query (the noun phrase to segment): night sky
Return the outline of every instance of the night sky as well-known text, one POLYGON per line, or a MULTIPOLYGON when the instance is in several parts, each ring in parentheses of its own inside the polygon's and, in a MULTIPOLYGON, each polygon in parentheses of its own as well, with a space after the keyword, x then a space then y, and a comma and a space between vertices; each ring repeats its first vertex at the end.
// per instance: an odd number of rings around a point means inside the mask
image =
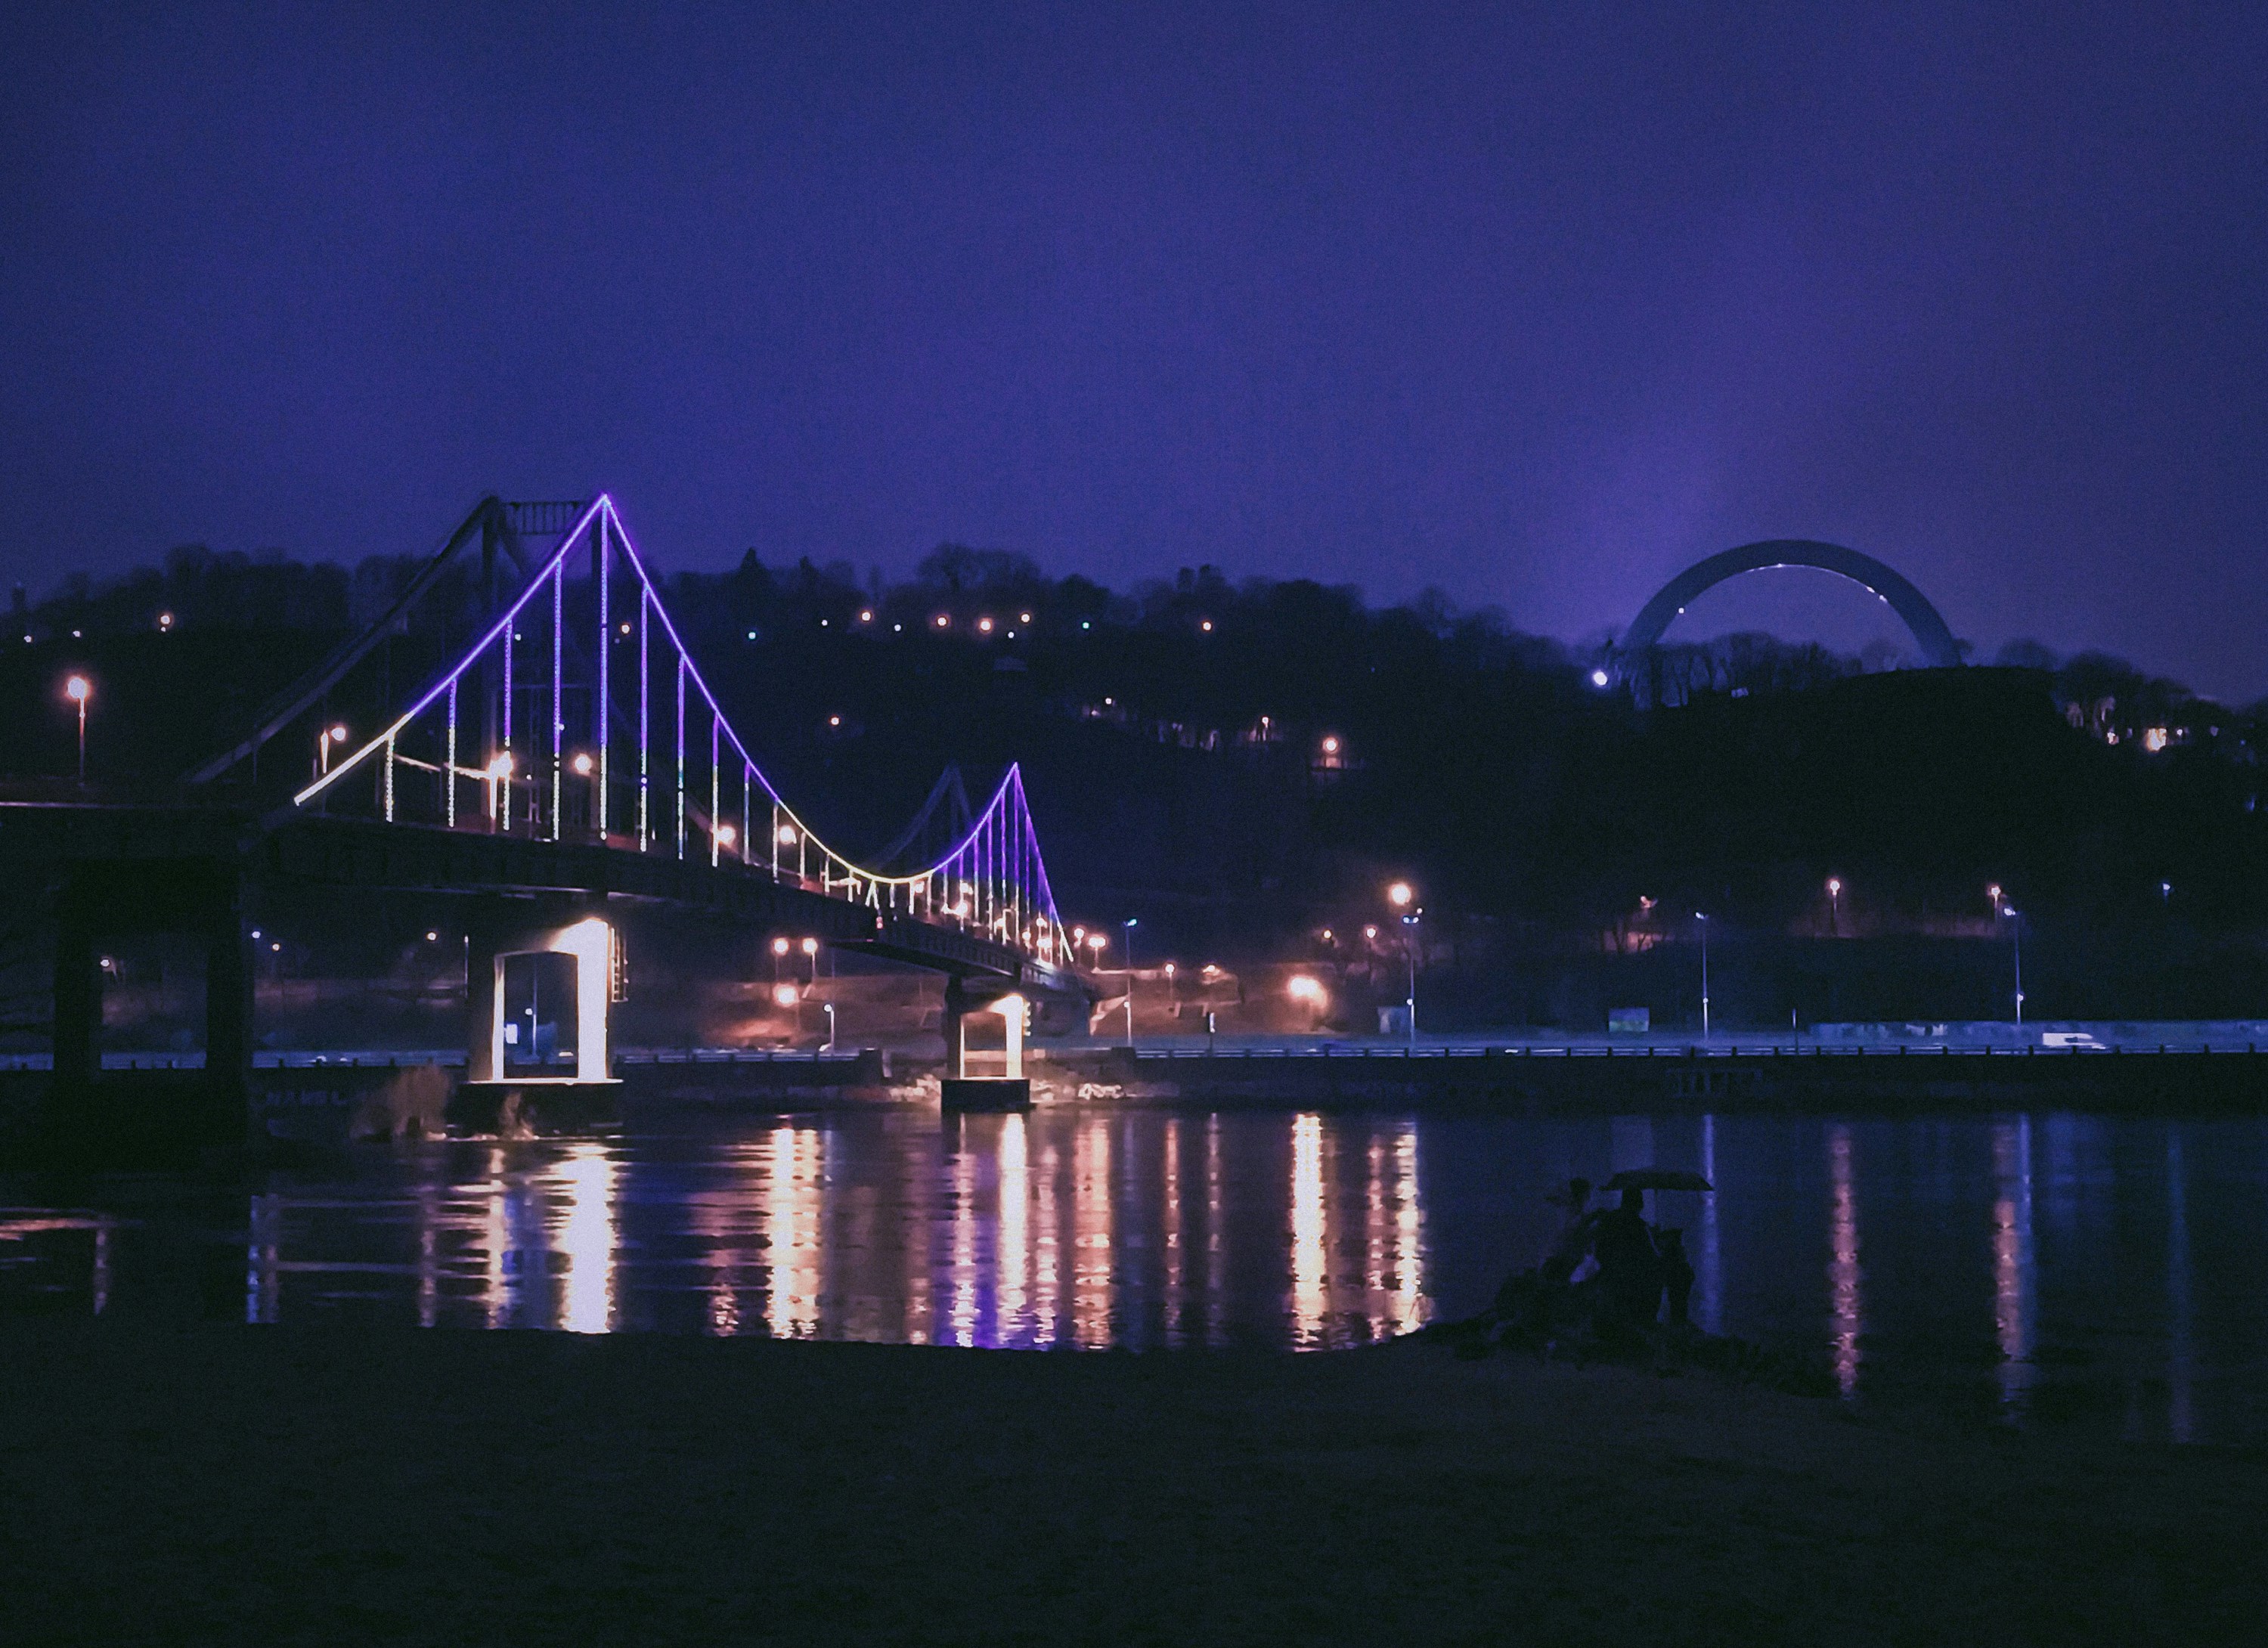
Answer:
MULTIPOLYGON (((2231 698, 2268 694, 2268 7, 2097 5, 1594 8, 1174 7, 8 7, 0 20, 0 577, 48 590, 67 569, 121 570, 185 541, 342 557, 429 549, 479 494, 566 498, 608 488, 665 567, 812 555, 902 572, 943 539, 1011 548, 1121 585, 1188 564, 1356 583, 1385 600, 1433 584, 1541 634, 1595 638, 1691 558, 1758 536, 1822 536, 1890 560, 1987 656, 2009 636, 2104 647, 2231 698)), ((1690 623, 1764 622, 1843 642, 1880 621, 1859 592, 1782 574, 1800 592, 1719 592, 1690 623)))

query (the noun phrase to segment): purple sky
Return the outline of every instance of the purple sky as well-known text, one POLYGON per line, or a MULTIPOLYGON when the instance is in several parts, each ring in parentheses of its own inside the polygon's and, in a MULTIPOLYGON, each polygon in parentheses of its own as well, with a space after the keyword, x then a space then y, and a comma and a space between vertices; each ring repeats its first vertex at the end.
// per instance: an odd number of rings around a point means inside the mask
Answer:
MULTIPOLYGON (((11 7, 1 20, 0 576, 45 589, 67 568, 119 569, 185 541, 340 556, 429 548, 482 490, 529 498, 615 491, 641 541, 666 566, 810 555, 902 570, 944 538, 1013 548, 1120 584, 1188 563, 1356 582, 1387 599, 1435 583, 1531 630, 1581 638, 1625 622, 1656 584, 1697 556, 1763 535, 1826 537, 1898 565, 1985 654, 2013 635, 2112 649, 2226 696, 2268 694, 2268 10, 2247 7, 1679 6, 1597 18, 1606 8, 1172 7, 1125 8, 615 7, 566 8, 11 7)), ((1756 617, 1844 640, 1874 619, 1822 578, 1803 598, 1720 592, 1705 628, 1756 617)))

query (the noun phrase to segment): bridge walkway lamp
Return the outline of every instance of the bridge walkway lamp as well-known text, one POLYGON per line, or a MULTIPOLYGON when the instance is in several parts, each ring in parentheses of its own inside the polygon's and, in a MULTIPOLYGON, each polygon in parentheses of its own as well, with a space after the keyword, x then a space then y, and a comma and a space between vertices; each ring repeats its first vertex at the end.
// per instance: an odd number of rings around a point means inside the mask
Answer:
POLYGON ((810 966, 809 982, 814 987, 817 976, 817 960, 821 945, 817 938, 807 937, 801 940, 800 948, 810 966))
POLYGON ((331 752, 335 747, 342 747, 348 739, 350 734, 348 727, 342 723, 335 723, 326 725, 319 733, 317 769, 319 776, 329 773, 331 752))
POLYGON ((77 726, 77 782, 83 788, 86 780, 86 739, 88 706, 92 689, 90 679, 86 675, 75 673, 68 678, 65 687, 65 695, 76 706, 77 726))
POLYGON ((1825 888, 1830 899, 1830 936, 1839 937, 1839 896, 1844 885, 1839 877, 1831 876, 1826 880, 1825 888))
POLYGON ((2025 995, 2022 988, 2021 947, 2021 914, 2016 908, 2004 905, 2000 913, 2010 923, 2012 940, 2012 956, 2014 973, 2013 997, 2015 1024, 2020 1029, 2022 1025, 2025 995))
POLYGON ((1710 999, 1708 969, 1708 949, 1709 917, 1705 913, 1696 911, 1695 918, 1699 927, 1702 1038, 1705 1042, 1710 1041, 1710 999))
POLYGON ((1416 1003, 1415 997, 1417 930, 1423 909, 1414 905, 1415 889, 1408 881, 1396 880, 1387 888, 1387 897, 1390 905, 1401 914, 1401 920, 1405 929, 1404 938, 1405 959, 1408 968, 1408 990, 1405 1000, 1405 1026, 1408 1045, 1414 1051, 1416 1031, 1416 1003))

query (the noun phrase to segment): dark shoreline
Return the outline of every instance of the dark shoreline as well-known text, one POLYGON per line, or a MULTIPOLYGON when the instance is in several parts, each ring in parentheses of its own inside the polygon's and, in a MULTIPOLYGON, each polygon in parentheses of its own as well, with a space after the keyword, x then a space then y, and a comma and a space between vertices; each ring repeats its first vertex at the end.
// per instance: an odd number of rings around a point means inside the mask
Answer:
POLYGON ((10 1377, 0 1405, 0 1516, 11 1577, 0 1637, 13 1641, 412 1641, 1374 1642, 2237 1640, 2256 1629, 2268 1595, 2260 1450, 2162 1447, 1902 1424, 1715 1378, 1456 1359, 1423 1343, 1343 1353, 1062 1354, 536 1333, 187 1328, 20 1320, 0 1324, 10 1377))

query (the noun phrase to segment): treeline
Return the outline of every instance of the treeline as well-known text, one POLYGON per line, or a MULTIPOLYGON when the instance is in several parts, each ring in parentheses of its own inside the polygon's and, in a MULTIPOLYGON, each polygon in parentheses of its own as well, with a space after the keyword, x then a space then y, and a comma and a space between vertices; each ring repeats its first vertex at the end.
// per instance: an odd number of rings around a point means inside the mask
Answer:
MULTIPOLYGON (((1123 591, 1046 573, 1027 555, 946 545, 901 581, 806 561, 670 577, 669 607, 766 768, 850 851, 889 843, 949 762, 977 795, 1009 760, 1021 761, 1068 916, 1114 923, 1132 913, 1176 948, 1272 946, 1379 920, 1378 887, 1396 874, 1420 882, 1437 941, 1482 949, 1618 945, 1697 908, 1763 932, 1822 931, 1824 879, 1847 885, 1834 917, 1880 931, 1950 931, 1988 916, 1987 884, 2041 913, 2109 925, 2178 914, 2201 929, 2247 932, 2268 924, 2268 860, 2257 797, 2256 720, 2098 654, 2060 659, 2023 643, 1984 669, 1885 673, 1859 659, 1752 635, 1664 651, 1659 666, 1678 686, 1653 711, 1593 681, 1598 660, 1437 594, 1375 607, 1350 585, 1228 577, 1205 565, 1123 591)), ((0 688, 27 710, 0 727, 0 762, 17 774, 69 772, 74 727, 52 691, 56 671, 85 662, 103 678, 90 767, 104 781, 164 783, 228 740, 241 718, 329 647, 388 608, 418 563, 381 556, 351 568, 188 549, 108 583, 79 578, 17 608, 22 635, 0 650, 0 688)), ((482 605, 469 566, 322 710, 356 727, 375 725, 464 640, 482 605)), ((314 759, 312 732, 265 759, 291 777, 314 759)))

